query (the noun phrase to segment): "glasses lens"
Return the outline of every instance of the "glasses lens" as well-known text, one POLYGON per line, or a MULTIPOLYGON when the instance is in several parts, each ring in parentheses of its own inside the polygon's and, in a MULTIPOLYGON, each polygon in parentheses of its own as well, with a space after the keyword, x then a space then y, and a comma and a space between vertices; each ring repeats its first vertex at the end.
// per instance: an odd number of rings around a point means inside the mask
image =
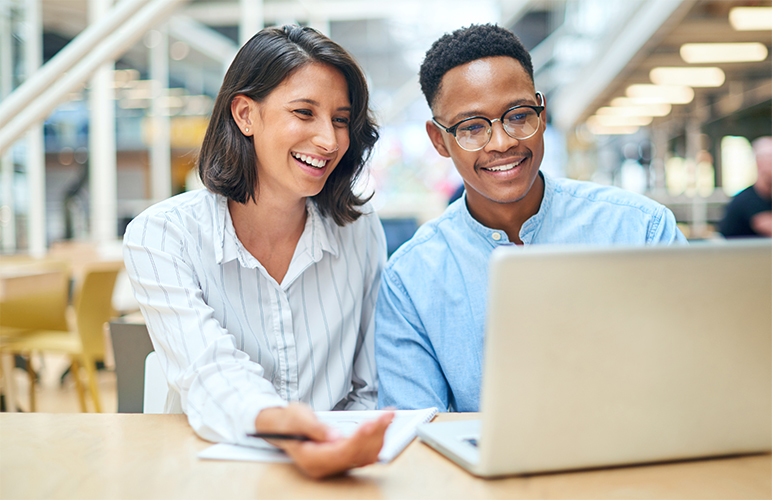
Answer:
POLYGON ((483 148, 487 142, 491 132, 490 124, 485 120, 477 118, 473 118, 460 123, 456 129, 455 136, 458 143, 464 149, 472 151, 483 148))
POLYGON ((526 139, 532 136, 538 129, 540 121, 539 115, 531 108, 524 107, 520 108, 516 108, 507 113, 502 121, 507 134, 516 139, 526 139))

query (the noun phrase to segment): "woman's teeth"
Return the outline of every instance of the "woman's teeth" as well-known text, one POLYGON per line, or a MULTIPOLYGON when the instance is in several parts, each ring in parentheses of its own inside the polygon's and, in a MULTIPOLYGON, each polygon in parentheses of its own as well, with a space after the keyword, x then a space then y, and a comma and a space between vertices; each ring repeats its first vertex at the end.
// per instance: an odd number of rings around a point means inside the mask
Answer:
POLYGON ((306 155, 292 152, 294 153, 291 153, 294 158, 298 159, 307 164, 313 167, 318 168, 323 168, 326 164, 328 160, 322 160, 310 157, 306 155))

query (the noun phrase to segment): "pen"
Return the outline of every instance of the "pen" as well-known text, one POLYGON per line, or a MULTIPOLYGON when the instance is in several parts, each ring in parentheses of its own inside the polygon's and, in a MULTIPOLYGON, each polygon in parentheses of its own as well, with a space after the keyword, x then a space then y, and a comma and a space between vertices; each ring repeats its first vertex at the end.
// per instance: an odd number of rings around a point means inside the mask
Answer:
POLYGON ((249 434, 249 436, 254 437, 265 439, 285 440, 308 441, 312 440, 308 436, 297 434, 266 433, 257 432, 259 433, 249 434))

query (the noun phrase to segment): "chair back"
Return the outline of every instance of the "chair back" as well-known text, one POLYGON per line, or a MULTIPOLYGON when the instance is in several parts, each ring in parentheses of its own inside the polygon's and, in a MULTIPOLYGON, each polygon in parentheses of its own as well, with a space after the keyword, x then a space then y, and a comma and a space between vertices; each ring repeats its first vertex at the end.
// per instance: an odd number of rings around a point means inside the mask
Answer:
POLYGON ((0 327, 30 330, 49 330, 68 331, 67 311, 69 303, 70 285, 70 268, 68 263, 56 260, 24 259, 10 259, 3 257, 2 267, 4 285, 17 282, 18 286, 8 286, 7 295, 0 302, 0 327))
POLYGON ((168 386, 166 378, 161 366, 157 353, 154 351, 148 354, 145 361, 144 387, 143 402, 143 413, 150 414, 163 414, 168 392, 168 386))
POLYGON ((81 286, 76 299, 76 307, 77 329, 81 340, 84 352, 96 359, 104 359, 105 353, 105 325, 113 316, 112 297, 115 283, 120 268, 116 266, 95 267, 85 270, 81 286))

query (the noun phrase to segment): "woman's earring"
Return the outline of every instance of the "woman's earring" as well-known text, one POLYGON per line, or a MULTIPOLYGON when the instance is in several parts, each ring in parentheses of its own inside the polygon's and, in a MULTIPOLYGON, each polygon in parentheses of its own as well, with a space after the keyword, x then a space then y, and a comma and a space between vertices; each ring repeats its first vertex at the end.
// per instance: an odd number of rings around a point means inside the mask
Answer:
POLYGON ((245 131, 247 133, 249 133, 250 130, 248 129, 250 128, 246 128, 245 131))

